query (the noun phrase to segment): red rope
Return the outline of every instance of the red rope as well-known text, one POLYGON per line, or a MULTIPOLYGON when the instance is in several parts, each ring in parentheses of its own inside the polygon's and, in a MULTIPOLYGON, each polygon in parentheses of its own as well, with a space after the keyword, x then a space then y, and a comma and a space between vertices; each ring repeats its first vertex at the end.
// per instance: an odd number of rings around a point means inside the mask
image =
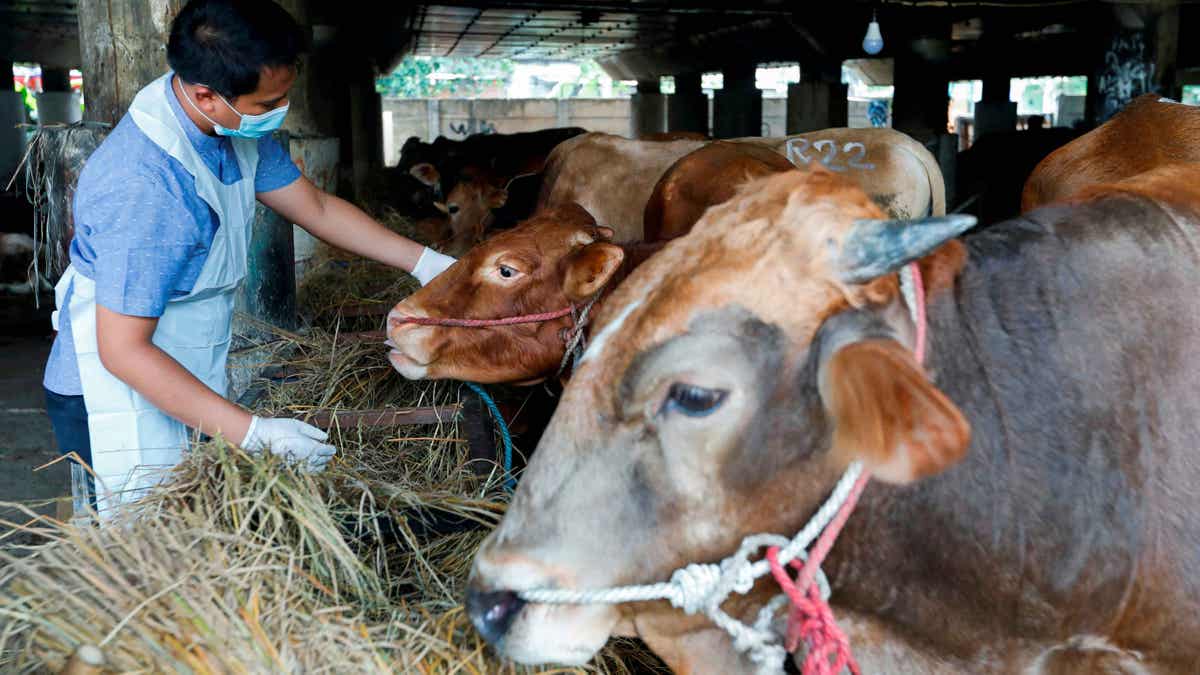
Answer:
MULTIPOLYGON (((859 675, 861 671, 851 651, 849 640, 837 624, 831 608, 821 596, 815 577, 845 523, 854 509, 869 479, 869 474, 865 471, 858 479, 834 518, 818 538, 804 563, 798 557, 789 562, 792 567, 800 572, 794 582, 778 559, 779 547, 769 547, 766 556, 773 576, 792 603, 787 625, 785 647, 789 653, 795 653, 802 639, 809 648, 801 670, 804 675, 838 675, 847 667, 853 675, 859 675)), ((923 281, 917 263, 910 263, 916 307, 912 308, 915 315, 916 333, 914 352, 919 363, 924 361, 926 338, 926 329, 923 281)))
POLYGON ((545 322, 568 316, 575 310, 573 305, 562 309, 544 313, 514 316, 496 319, 470 319, 427 317, 413 317, 405 316, 392 318, 389 322, 393 325, 410 324, 474 328, 539 323, 545 322))

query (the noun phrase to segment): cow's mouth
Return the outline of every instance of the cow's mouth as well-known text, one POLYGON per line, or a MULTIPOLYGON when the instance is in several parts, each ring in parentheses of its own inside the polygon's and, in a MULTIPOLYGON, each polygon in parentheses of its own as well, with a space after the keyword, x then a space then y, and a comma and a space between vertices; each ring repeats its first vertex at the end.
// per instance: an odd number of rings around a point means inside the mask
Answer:
POLYGON ((420 361, 398 349, 394 348, 388 353, 388 360, 396 371, 404 377, 408 379, 424 379, 428 371, 429 363, 420 361))

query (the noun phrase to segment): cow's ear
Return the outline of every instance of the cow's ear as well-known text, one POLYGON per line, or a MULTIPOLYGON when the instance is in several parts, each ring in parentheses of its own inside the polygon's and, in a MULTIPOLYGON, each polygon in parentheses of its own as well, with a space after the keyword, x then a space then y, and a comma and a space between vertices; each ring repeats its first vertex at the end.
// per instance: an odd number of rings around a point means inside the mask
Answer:
POLYGON ((820 366, 820 394, 834 425, 832 450, 842 461, 862 460, 874 476, 888 483, 906 484, 945 470, 966 456, 971 429, 960 411, 922 372, 909 349, 893 339, 877 338, 850 342, 835 352, 820 366))
POLYGON ((424 184, 431 187, 436 185, 440 179, 440 175, 436 167, 429 163, 419 163, 410 168, 410 174, 419 181, 424 184))
POLYGON ((401 155, 405 152, 418 146, 421 142, 419 137, 415 136, 409 136, 406 140, 401 149, 401 155))
POLYGON ((588 245, 571 254, 567 261, 568 265, 564 282, 564 293, 571 302, 580 302, 586 300, 599 291, 610 281, 624 259, 624 250, 618 246, 604 242, 596 242, 588 245))
POLYGON ((491 187, 488 191, 487 202, 489 208, 494 209, 498 209, 502 207, 506 204, 508 196, 508 192, 502 188, 491 187))
POLYGON ((605 240, 611 241, 615 235, 613 228, 607 226, 597 225, 596 228, 597 233, 605 240))

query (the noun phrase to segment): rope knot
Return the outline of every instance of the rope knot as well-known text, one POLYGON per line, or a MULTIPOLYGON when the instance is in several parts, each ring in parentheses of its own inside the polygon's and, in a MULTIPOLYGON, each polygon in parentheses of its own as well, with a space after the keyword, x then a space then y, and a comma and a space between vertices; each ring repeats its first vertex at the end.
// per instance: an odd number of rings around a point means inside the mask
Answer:
POLYGON ((722 571, 719 566, 710 564, 694 564, 675 570, 670 581, 676 592, 670 599, 672 604, 690 614, 706 610, 713 602, 719 603, 725 597, 713 597, 722 579, 722 571))

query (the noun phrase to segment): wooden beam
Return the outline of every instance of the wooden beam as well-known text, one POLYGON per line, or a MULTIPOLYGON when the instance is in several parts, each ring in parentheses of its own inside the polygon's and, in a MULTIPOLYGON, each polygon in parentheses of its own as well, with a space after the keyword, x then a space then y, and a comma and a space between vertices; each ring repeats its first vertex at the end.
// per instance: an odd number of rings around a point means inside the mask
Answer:
POLYGON ((389 427, 430 424, 437 424, 454 421, 463 409, 459 403, 450 405, 401 409, 381 409, 345 411, 316 410, 296 417, 318 427, 326 429, 334 427, 351 428, 360 426, 371 427, 389 427))

